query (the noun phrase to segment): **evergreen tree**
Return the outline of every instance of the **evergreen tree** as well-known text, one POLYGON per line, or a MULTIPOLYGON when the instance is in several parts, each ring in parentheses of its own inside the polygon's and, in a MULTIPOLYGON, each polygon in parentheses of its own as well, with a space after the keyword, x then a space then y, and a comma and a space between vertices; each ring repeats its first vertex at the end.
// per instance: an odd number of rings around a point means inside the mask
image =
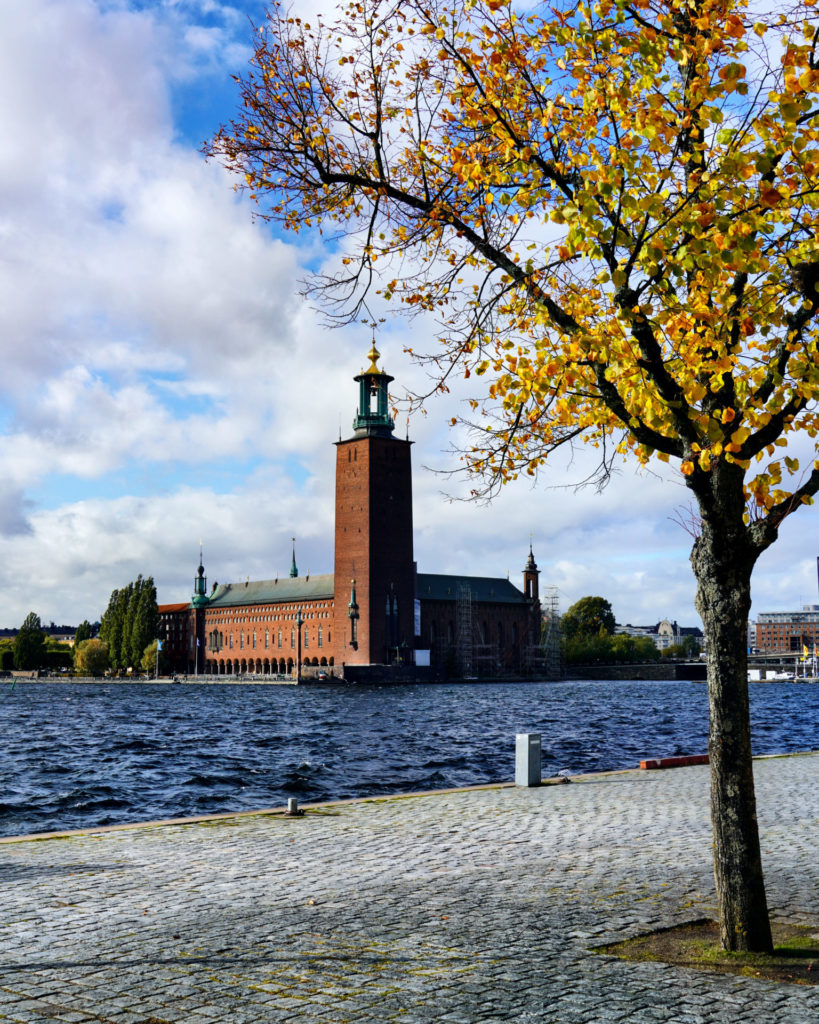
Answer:
POLYGON ((34 612, 30 612, 24 621, 15 639, 14 646, 14 667, 23 670, 38 668, 43 662, 45 650, 45 635, 42 629, 40 618, 34 612))

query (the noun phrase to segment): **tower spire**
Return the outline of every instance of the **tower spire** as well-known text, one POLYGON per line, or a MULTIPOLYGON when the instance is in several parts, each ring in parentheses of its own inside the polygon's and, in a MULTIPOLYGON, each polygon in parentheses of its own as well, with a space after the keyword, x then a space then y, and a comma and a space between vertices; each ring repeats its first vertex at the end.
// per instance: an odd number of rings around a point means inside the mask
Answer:
POLYGON ((295 549, 295 537, 292 537, 292 556, 290 572, 290 577, 295 579, 298 575, 298 570, 296 562, 295 549))
POLYGON ((540 573, 534 558, 531 535, 530 533, 530 544, 528 557, 523 574, 525 596, 531 600, 536 601, 539 599, 539 591, 538 578, 540 573))

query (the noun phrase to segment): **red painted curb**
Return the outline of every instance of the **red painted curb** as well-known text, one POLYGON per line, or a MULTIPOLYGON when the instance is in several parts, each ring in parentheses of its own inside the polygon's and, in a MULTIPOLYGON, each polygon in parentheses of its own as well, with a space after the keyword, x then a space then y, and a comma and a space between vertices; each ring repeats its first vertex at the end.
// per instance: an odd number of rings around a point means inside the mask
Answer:
POLYGON ((705 754, 703 755, 693 755, 653 759, 640 760, 640 768, 643 770, 651 770, 709 764, 709 756, 705 754))

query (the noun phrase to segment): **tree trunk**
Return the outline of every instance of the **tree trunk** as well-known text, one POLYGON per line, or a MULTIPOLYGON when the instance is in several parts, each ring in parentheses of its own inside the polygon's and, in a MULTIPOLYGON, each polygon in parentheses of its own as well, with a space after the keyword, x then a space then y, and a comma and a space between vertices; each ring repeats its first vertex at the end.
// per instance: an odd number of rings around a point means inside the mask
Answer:
POLYGON ((693 546, 691 561, 697 581, 696 606, 703 623, 707 643, 710 722, 709 739, 714 866, 722 945, 726 950, 773 952, 761 859, 753 777, 747 673, 747 623, 751 600, 750 582, 753 566, 760 551, 751 543, 742 519, 741 481, 725 479, 719 471, 710 480, 711 499, 703 509, 702 532, 693 546))

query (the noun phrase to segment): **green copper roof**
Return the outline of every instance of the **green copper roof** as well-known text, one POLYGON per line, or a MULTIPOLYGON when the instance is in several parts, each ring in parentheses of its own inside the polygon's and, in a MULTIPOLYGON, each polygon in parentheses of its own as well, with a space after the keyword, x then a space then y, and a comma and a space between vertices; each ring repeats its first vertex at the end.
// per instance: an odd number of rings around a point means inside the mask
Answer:
POLYGON ((334 595, 333 574, 325 574, 306 577, 286 578, 219 585, 210 597, 208 608, 303 600, 315 600, 332 599, 334 595))
MULTIPOLYGON (((314 576, 234 583, 217 586, 208 601, 208 608, 231 607, 245 605, 306 600, 326 600, 334 598, 334 578, 332 573, 314 576)), ((522 592, 508 580, 503 578, 418 573, 417 579, 417 595, 420 600, 457 601, 459 586, 464 585, 469 587, 472 601, 480 603, 525 604, 527 600, 522 592)))
POLYGON ((469 587, 472 602, 515 604, 525 604, 527 600, 523 593, 508 580, 500 578, 417 573, 417 595, 420 600, 456 601, 458 597, 459 586, 464 585, 469 587))

